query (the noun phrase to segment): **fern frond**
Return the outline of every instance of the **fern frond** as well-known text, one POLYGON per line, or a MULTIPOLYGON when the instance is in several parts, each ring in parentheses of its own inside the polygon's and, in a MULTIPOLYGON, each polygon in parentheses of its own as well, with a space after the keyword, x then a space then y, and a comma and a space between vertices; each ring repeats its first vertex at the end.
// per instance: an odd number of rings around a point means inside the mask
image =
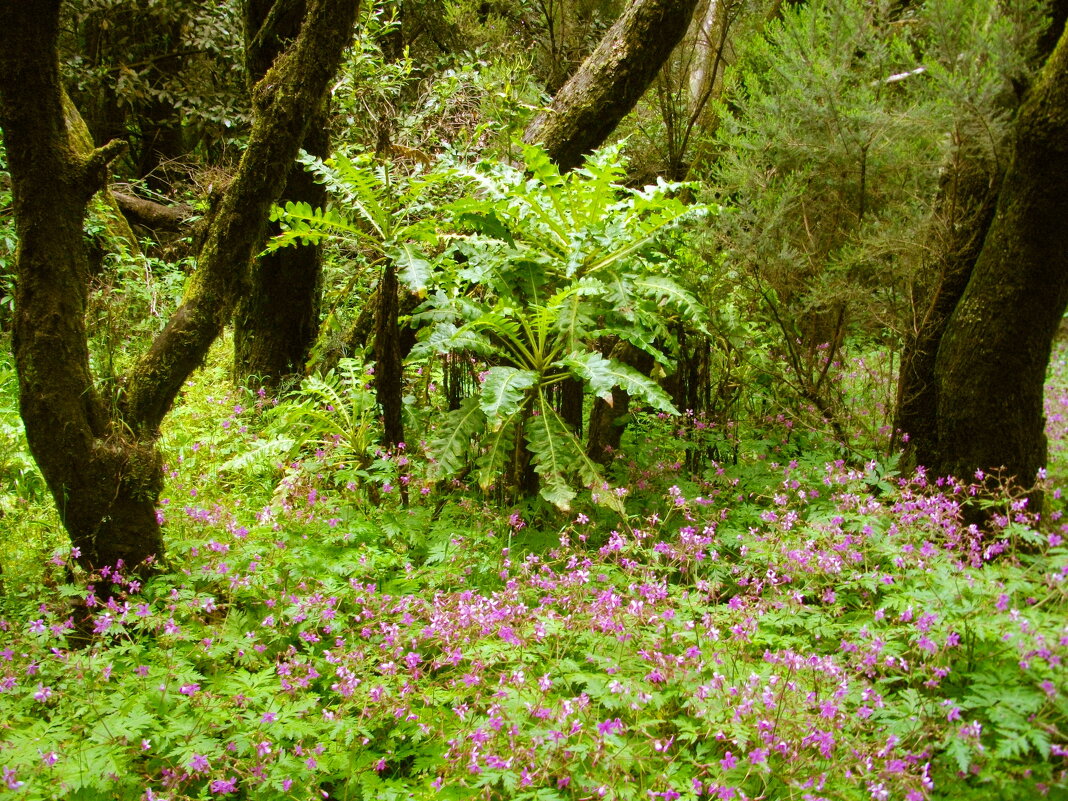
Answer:
POLYGON ((258 440, 252 443, 251 447, 237 454, 219 466, 218 470, 223 473, 234 472, 247 472, 256 473, 266 470, 275 470, 279 462, 289 462, 289 457, 297 448, 299 444, 297 440, 290 437, 284 436, 258 440))

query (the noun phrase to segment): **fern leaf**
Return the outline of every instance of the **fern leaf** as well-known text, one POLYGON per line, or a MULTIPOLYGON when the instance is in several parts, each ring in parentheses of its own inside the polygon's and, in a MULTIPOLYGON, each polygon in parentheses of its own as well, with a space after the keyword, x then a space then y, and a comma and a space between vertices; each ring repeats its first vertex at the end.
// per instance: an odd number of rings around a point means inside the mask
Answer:
POLYGON ((266 469, 274 470, 279 461, 286 461, 287 455, 293 451, 298 442, 292 438, 283 436, 269 439, 262 439, 254 442, 250 448, 234 456, 221 465, 218 469, 222 473, 247 471, 253 473, 266 469))

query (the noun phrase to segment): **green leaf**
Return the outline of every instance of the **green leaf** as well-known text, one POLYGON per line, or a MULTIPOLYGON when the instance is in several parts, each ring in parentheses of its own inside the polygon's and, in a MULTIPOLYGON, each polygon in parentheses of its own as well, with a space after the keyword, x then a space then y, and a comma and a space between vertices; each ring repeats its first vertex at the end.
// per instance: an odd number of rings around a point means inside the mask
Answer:
POLYGON ((473 397, 465 400, 458 409, 448 414, 442 425, 441 434, 431 443, 430 450, 437 462, 436 467, 433 472, 442 477, 454 475, 464 467, 471 449, 472 439, 485 427, 485 416, 479 404, 479 398, 473 397))
POLYGON ((569 466, 563 442, 553 420, 555 412, 542 398, 537 413, 528 418, 526 426, 526 438, 533 456, 534 468, 540 479, 541 486, 540 495, 561 510, 569 510, 571 502, 577 494, 570 486, 566 478, 569 466))
POLYGON ((532 371, 503 366, 497 366, 489 370, 481 386, 480 405, 491 430, 495 430, 500 424, 501 419, 512 416, 526 400, 526 392, 538 382, 538 375, 532 371))
POLYGON ((499 349, 493 345, 489 338, 467 326, 459 329, 451 323, 442 323, 435 326, 426 338, 415 346, 410 354, 413 359, 424 358, 434 353, 445 354, 463 351, 483 356, 489 356, 498 353, 499 349))
POLYGON ((694 296, 671 279, 665 276, 657 275, 647 275, 635 278, 634 283, 636 291, 643 296, 651 298, 661 305, 666 305, 675 310, 682 315, 684 319, 698 327, 701 331, 705 331, 706 314, 704 308, 694 296))
MULTIPOLYGON (((563 510, 567 510, 577 493, 568 480, 570 476, 577 475, 586 487, 591 487, 604 483, 600 468, 586 453, 583 444, 542 394, 538 394, 537 412, 528 419, 526 429, 527 442, 532 453, 535 469, 541 481, 541 496, 563 510)), ((622 504, 613 493, 601 493, 601 502, 622 512, 622 504)))
POLYGON ((656 409, 671 414, 679 414, 665 391, 654 381, 633 368, 611 359, 607 359, 595 352, 573 352, 557 363, 569 369, 588 384, 593 392, 599 397, 610 402, 612 397, 611 390, 616 387, 623 389, 629 395, 643 400, 656 409))
POLYGON ((524 412, 524 408, 517 408, 513 414, 506 418, 483 439, 484 451, 477 461, 478 473, 478 483, 483 490, 487 490, 498 481, 502 474, 507 470, 515 450, 515 440, 519 428, 518 424, 524 412))
POLYGON ((425 290, 429 283, 433 270, 431 263, 420 250, 410 243, 396 243, 386 251, 387 257, 393 260, 397 267, 398 278, 413 291, 420 292, 425 290))
POLYGON ((456 216, 457 221, 462 225, 470 228, 489 237, 514 245, 515 241, 509 228, 503 223, 494 210, 484 211, 479 208, 473 211, 460 211, 456 216))

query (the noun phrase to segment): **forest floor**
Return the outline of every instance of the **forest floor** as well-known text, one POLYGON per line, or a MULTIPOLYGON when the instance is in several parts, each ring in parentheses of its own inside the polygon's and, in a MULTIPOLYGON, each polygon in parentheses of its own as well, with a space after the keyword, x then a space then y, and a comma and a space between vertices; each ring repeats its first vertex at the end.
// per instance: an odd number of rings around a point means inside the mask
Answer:
POLYGON ((297 406, 245 391, 226 393, 222 359, 191 382, 164 435, 169 478, 160 509, 168 540, 167 571, 145 583, 111 572, 87 576, 75 567, 44 489, 19 445, 10 378, 5 379, 0 432, 14 445, 2 459, 0 641, 0 792, 33 799, 371 798, 608 799, 890 799, 1067 797, 1068 715, 1068 556, 1061 490, 1068 482, 1068 350, 1062 342, 1051 363, 1046 405, 1051 447, 1045 507, 1037 517, 1019 497, 984 497, 975 487, 897 472, 894 459, 855 464, 838 458, 830 441, 797 434, 784 419, 743 434, 737 463, 703 461, 696 473, 684 469, 688 451, 714 444, 716 432, 679 431, 677 421, 640 417, 613 470, 612 493, 625 502, 625 514, 591 503, 563 516, 537 504, 507 505, 469 490, 429 481, 420 444, 390 453, 361 450, 367 422, 357 409, 297 406), (984 506, 991 522, 981 530, 962 521, 966 506, 984 506))

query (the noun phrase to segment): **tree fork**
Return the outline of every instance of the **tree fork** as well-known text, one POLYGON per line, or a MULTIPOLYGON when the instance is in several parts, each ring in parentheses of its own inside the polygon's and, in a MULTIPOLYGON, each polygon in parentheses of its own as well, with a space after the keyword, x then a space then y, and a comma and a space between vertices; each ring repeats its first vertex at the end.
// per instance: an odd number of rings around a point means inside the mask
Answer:
POLYGON ((162 483, 162 464, 153 445, 135 442, 127 430, 110 416, 91 376, 84 316, 88 294, 88 262, 83 231, 88 200, 107 183, 109 163, 125 149, 125 143, 117 140, 90 151, 71 128, 64 106, 57 54, 59 0, 31 3, 6 3, 0 6, 0 118, 10 165, 17 234, 19 240, 13 344, 20 394, 20 409, 30 449, 40 468, 83 566, 116 565, 120 559, 132 567, 163 550, 153 507, 162 483))
POLYGON ((57 50, 60 0, 0 3, 0 119, 9 161, 19 247, 13 344, 20 391, 20 408, 30 449, 44 476, 83 565, 88 568, 124 562, 132 567, 164 552, 155 506, 163 482, 162 461, 155 445, 158 427, 183 382, 202 359, 247 280, 248 264, 262 242, 268 209, 280 189, 308 124, 304 109, 316 105, 326 90, 352 34, 359 0, 313 0, 296 45, 258 85, 256 119, 243 162, 209 231, 194 288, 130 377, 123 418, 99 396, 90 371, 85 316, 88 293, 88 266, 82 228, 87 202, 106 182, 108 165, 125 145, 114 141, 83 156, 75 145, 63 109, 57 50))

